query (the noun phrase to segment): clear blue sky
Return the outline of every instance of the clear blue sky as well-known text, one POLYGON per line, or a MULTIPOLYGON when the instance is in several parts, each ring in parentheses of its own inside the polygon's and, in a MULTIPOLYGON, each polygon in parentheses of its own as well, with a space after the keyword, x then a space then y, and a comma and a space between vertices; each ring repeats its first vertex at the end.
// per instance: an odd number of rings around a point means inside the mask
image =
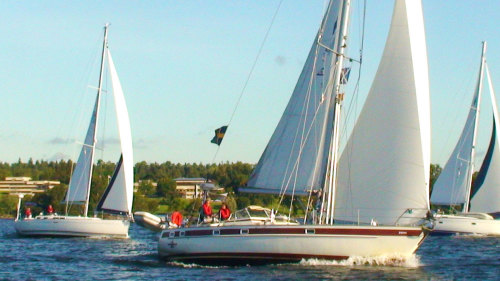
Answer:
MULTIPOLYGON (((210 143, 214 129, 228 122, 279 1, 275 0, 209 1, 166 1, 0 1, 0 32, 2 36, 0 58, 0 84, 2 121, 0 125, 0 161, 9 163, 30 158, 52 160, 62 156, 75 159, 79 149, 76 143, 83 140, 95 93, 88 85, 95 86, 103 24, 110 21, 109 44, 128 104, 134 144, 134 161, 161 162, 211 162, 217 147, 210 143)), ((481 41, 488 40, 488 60, 494 83, 500 94, 500 31, 499 27, 500 4, 498 0, 473 0, 445 1, 423 0, 430 75, 433 131, 432 162, 443 164, 454 146, 466 116, 478 70, 481 41)), ((326 0, 284 0, 250 81, 215 161, 241 161, 255 163, 259 158, 278 121, 292 91, 320 22, 326 0)), ((367 94, 382 52, 392 11, 393 0, 368 0, 363 70, 360 98, 367 94)), ((112 103, 105 107, 106 125, 100 126, 112 131, 98 134, 105 141, 99 146, 110 149, 98 153, 98 157, 113 161, 117 159, 112 103)), ((485 95, 478 155, 484 154, 490 132, 489 96, 485 95)), ((351 28, 351 55, 357 58, 358 50, 360 4, 355 0, 351 28)))

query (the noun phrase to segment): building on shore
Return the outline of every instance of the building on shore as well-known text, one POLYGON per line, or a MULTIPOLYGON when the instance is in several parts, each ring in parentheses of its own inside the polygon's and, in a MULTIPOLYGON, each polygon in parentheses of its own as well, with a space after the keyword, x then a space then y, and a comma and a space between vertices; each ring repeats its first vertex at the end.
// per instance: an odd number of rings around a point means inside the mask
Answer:
MULTIPOLYGON (((205 178, 178 178, 174 179, 176 184, 176 190, 181 194, 182 198, 189 199, 201 198, 203 194, 201 187, 201 185, 207 182, 205 178)), ((212 190, 216 191, 224 191, 224 188, 218 188, 212 190)), ((208 182, 211 183, 210 179, 208 182)))
POLYGON ((42 180, 34 181, 29 177, 6 177, 4 181, 0 181, 0 193, 6 193, 12 195, 22 194, 26 194, 33 195, 37 193, 42 193, 53 188, 55 186, 60 184, 60 181, 50 180, 42 180))

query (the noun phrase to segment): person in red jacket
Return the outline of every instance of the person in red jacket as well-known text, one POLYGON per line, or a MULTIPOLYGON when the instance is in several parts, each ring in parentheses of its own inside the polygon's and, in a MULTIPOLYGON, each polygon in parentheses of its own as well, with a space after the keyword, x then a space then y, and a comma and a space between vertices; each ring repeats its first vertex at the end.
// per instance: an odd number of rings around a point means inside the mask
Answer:
POLYGON ((221 221, 229 219, 231 212, 229 208, 228 208, 226 203, 222 203, 221 208, 219 211, 219 217, 221 221))
POLYGON ((202 222, 211 222, 212 220, 212 214, 213 216, 212 209, 210 204, 210 200, 208 197, 202 206, 201 211, 200 218, 202 222))
POLYGON ((29 206, 27 209, 26 207, 25 214, 25 218, 32 218, 31 208, 30 210, 29 206))
POLYGON ((52 205, 48 205, 47 210, 47 212, 50 216, 51 215, 54 213, 54 209, 53 209, 52 205))
POLYGON ((171 216, 171 226, 174 227, 180 227, 182 224, 183 217, 181 213, 177 211, 174 211, 171 216))

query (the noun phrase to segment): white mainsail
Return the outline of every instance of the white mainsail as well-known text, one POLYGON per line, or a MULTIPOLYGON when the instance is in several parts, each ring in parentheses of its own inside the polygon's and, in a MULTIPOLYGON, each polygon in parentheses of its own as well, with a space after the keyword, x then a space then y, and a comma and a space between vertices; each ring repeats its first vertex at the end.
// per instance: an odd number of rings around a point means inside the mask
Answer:
POLYGON ((334 69, 338 59, 332 50, 336 50, 338 30, 337 23, 342 7, 341 1, 331 1, 328 7, 305 64, 289 102, 280 121, 247 184, 248 188, 242 188, 238 190, 256 193, 291 194, 305 194, 313 190, 318 190, 323 187, 329 153, 332 131, 332 125, 335 106, 332 96, 333 86, 331 77, 335 76, 334 69))
POLYGON ((102 198, 98 205, 97 209, 115 212, 131 213, 133 200, 133 156, 131 130, 128 112, 123 92, 109 49, 108 48, 107 54, 109 69, 112 85, 118 129, 120 138, 121 156, 116 168, 113 176, 102 198))
POLYGON ((487 153, 475 182, 471 196, 470 211, 475 212, 496 213, 500 212, 500 172, 500 161, 499 140, 496 133, 499 132, 500 120, 495 95, 488 67, 485 62, 486 73, 493 111, 493 126, 490 144, 487 153))
POLYGON ((397 0, 395 4, 392 20, 382 59, 367 99, 339 161, 339 178, 336 190, 334 217, 336 221, 346 221, 368 223, 373 219, 382 224, 395 224, 398 219, 408 208, 413 209, 407 213, 411 220, 397 223, 415 223, 417 219, 424 217, 429 207, 428 191, 429 187, 430 145, 430 104, 427 56, 422 7, 420 1, 406 0, 397 0))
POLYGON ((92 168, 92 155, 94 148, 94 144, 95 138, 98 102, 98 97, 97 97, 92 115, 85 139, 69 184, 68 191, 63 202, 66 203, 77 203, 84 204, 87 200, 88 190, 90 187, 90 176, 92 168))
POLYGON ((431 203, 439 205, 451 205, 464 204, 469 198, 468 193, 471 182, 473 162, 473 150, 476 134, 476 126, 478 121, 479 109, 481 98, 482 83, 484 71, 484 57, 481 62, 479 75, 475 91, 466 122, 464 128, 455 148, 435 183, 433 187, 431 198, 431 203))

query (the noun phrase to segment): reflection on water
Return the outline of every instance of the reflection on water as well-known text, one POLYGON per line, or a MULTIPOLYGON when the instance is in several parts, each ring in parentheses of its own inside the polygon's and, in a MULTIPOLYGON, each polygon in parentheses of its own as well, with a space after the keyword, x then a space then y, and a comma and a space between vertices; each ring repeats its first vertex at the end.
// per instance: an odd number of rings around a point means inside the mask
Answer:
POLYGON ((362 279, 445 280, 455 279, 497 280, 500 275, 500 238, 489 238, 473 236, 457 237, 429 237, 415 255, 407 256, 389 256, 373 258, 353 257, 345 261, 328 261, 313 259, 304 260, 297 264, 269 265, 271 266, 210 267, 161 261, 157 257, 157 234, 132 224, 130 231, 130 239, 109 240, 105 239, 63 238, 29 238, 19 237, 15 234, 12 220, 0 220, 0 279, 15 280, 33 279, 38 280, 154 280, 158 279, 171 280, 300 280, 308 279, 315 280, 335 279, 356 280, 362 279))

